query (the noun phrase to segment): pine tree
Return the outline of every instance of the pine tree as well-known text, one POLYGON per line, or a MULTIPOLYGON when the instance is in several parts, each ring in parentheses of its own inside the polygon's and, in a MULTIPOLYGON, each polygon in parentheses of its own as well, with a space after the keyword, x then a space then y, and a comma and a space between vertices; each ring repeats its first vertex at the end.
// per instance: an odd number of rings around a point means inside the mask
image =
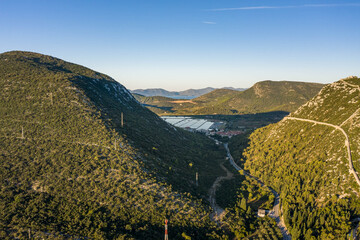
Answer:
POLYGON ((247 215, 251 215, 252 213, 251 207, 249 205, 247 208, 247 212, 246 213, 247 215))
POLYGON ((241 201, 241 205, 240 203, 241 210, 242 208, 245 212, 247 209, 247 203, 246 198, 242 198, 241 201))

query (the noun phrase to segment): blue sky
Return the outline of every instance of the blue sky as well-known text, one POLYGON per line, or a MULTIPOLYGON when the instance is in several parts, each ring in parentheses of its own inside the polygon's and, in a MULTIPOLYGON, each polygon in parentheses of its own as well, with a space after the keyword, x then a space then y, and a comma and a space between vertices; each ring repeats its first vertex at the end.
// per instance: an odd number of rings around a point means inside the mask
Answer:
POLYGON ((72 62, 80 64, 109 75, 130 89, 141 88, 164 88, 170 90, 182 90, 190 88, 215 87, 250 87, 256 82, 264 80, 290 80, 329 83, 350 75, 360 75, 360 0, 309 0, 305 1, 235 0, 139 0, 98 1, 64 0, 59 1, 39 0, 0 0, 0 52, 15 50, 32 51, 50 55, 72 62))

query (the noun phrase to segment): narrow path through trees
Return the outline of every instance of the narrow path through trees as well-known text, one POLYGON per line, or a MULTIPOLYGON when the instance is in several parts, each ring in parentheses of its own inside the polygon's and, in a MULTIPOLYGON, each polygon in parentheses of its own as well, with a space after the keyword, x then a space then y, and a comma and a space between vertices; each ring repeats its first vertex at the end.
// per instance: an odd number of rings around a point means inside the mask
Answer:
POLYGON ((300 118, 294 117, 285 117, 284 120, 295 120, 299 121, 308 122, 316 124, 324 125, 332 127, 342 132, 342 133, 345 137, 345 145, 347 149, 348 160, 349 164, 349 170, 353 175, 358 185, 360 186, 360 180, 353 166, 352 156, 351 154, 350 143, 349 138, 345 131, 339 126, 323 122, 321 122, 313 120, 300 118))
MULTIPOLYGON (((334 128, 342 132, 345 137, 345 145, 347 149, 348 160, 349 164, 349 172, 352 173, 358 185, 360 186, 360 180, 353 166, 352 156, 351 151, 349 138, 346 132, 339 126, 323 122, 321 122, 313 120, 300 118, 294 117, 285 117, 284 120, 295 120, 300 121, 329 126, 334 128)), ((358 225, 352 230, 353 235, 356 239, 358 233, 357 232, 358 225)), ((347 119, 341 124, 341 126, 350 119, 354 117, 358 110, 357 110, 347 119)), ((359 218, 355 219, 351 220, 353 221, 359 221, 359 218)))
POLYGON ((262 181, 246 172, 246 171, 236 164, 231 154, 227 143, 224 143, 224 146, 227 152, 227 155, 229 159, 231 165, 238 171, 242 170, 246 176, 250 177, 256 180, 261 186, 266 187, 275 195, 274 207, 273 208, 269 215, 270 217, 274 218, 276 222, 278 227, 281 231, 284 240, 291 240, 291 237, 286 227, 284 222, 280 216, 281 215, 280 210, 280 197, 278 193, 273 189, 270 187, 265 185, 262 181))
POLYGON ((224 176, 217 177, 215 181, 209 191, 209 200, 210 204, 214 211, 210 216, 211 220, 215 222, 218 226, 225 214, 225 210, 218 206, 216 202, 216 192, 217 190, 220 186, 222 181, 227 180, 229 180, 233 178, 233 174, 225 167, 224 168, 223 163, 221 163, 220 166, 227 174, 228 175, 224 176))

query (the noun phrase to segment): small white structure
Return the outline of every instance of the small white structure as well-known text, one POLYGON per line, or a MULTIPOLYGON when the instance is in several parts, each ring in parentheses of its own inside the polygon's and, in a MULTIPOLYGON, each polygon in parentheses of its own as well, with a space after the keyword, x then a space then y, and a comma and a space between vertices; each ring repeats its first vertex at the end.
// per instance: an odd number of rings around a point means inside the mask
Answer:
POLYGON ((258 217, 265 217, 266 215, 266 210, 262 209, 258 209, 258 214, 257 212, 258 217))
POLYGON ((182 128, 187 130, 194 131, 206 132, 210 130, 210 129, 214 123, 205 119, 196 119, 189 117, 169 116, 163 116, 161 118, 170 124, 174 125, 174 126, 182 128))

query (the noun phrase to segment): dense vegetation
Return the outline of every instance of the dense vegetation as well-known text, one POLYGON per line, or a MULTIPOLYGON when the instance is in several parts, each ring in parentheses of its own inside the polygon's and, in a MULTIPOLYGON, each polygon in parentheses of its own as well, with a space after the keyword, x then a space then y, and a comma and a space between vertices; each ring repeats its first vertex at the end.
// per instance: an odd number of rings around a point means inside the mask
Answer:
POLYGON ((240 167, 244 168, 244 158, 243 154, 245 150, 249 145, 249 138, 250 134, 254 131, 249 131, 244 134, 239 135, 232 137, 229 143, 229 148, 233 157, 236 162, 240 167))
POLYGON ((222 186, 216 193, 216 201, 219 206, 223 208, 225 212, 222 221, 222 227, 228 230, 231 238, 235 237, 237 239, 263 239, 264 236, 271 239, 281 239, 282 237, 280 230, 277 227, 274 220, 268 217, 264 218, 260 218, 256 216, 259 208, 264 209, 271 210, 274 202, 274 196, 268 188, 262 186, 254 179, 244 175, 243 171, 237 172, 232 166, 228 160, 222 165, 232 172, 232 178, 222 182, 222 186))
MULTIPOLYGON (((274 194, 266 187, 261 186, 255 179, 244 175, 244 171, 237 172, 228 161, 223 165, 233 172, 233 178, 223 183, 221 188, 217 191, 217 203, 227 211, 225 220, 231 231, 237 239, 282 239, 281 233, 274 220, 268 217, 262 218, 254 217, 257 213, 258 209, 272 210, 274 202, 274 194)), ((232 137, 229 142, 229 148, 233 157, 236 159, 242 159, 242 154, 244 150, 248 145, 250 131, 245 134, 243 134, 232 137)))
POLYGON ((147 97, 134 93, 131 94, 143 105, 153 112, 159 115, 164 115, 168 113, 172 113, 175 111, 171 110, 179 104, 175 103, 179 100, 161 96, 151 96, 147 97))
POLYGON ((252 212, 256 212, 258 208, 270 210, 273 206, 274 196, 269 189, 260 185, 256 180, 236 171, 228 161, 224 165, 228 169, 233 172, 233 178, 224 182, 221 187, 217 192, 216 198, 217 204, 223 208, 230 208, 245 199, 247 204, 252 210, 252 212))
POLYGON ((323 86, 322 84, 312 83, 280 81, 281 82, 269 81, 257 82, 253 87, 243 91, 238 91, 227 89, 218 89, 194 99, 188 100, 176 100, 167 98, 136 96, 137 100, 147 106, 153 111, 160 115, 209 115, 213 114, 232 115, 255 113, 278 111, 290 112, 295 110, 318 93, 323 86))
MULTIPOLYGON (((163 235, 163 222, 165 218, 170 219, 169 231, 171 239, 227 239, 227 235, 241 239, 282 239, 272 219, 255 217, 257 208, 271 209, 273 195, 250 178, 235 172, 233 179, 226 181, 217 193, 217 203, 227 210, 220 229, 209 218, 210 208, 204 199, 217 176, 224 174, 219 165, 224 159, 225 151, 203 135, 190 133, 170 126, 146 108, 141 106, 124 87, 109 77, 81 66, 73 64, 48 56, 26 52, 9 52, 0 55, 0 84, 2 89, 0 99, 0 238, 26 238, 30 235, 37 239, 160 239, 163 235), (199 173, 199 187, 195 183, 195 172, 199 173)), ((294 239, 344 239, 351 228, 351 219, 360 217, 359 188, 349 171, 344 136, 332 127, 287 119, 256 131, 248 138, 247 134, 234 137, 230 140, 229 146, 238 163, 281 194, 283 215, 287 226, 294 239)), ((290 116, 317 120, 340 125, 349 135, 355 170, 360 169, 359 151, 360 93, 360 79, 349 78, 327 86, 315 97, 290 116)), ((236 127, 243 128, 246 121, 258 119, 257 115, 246 115, 239 119, 235 116, 224 116, 236 127)), ((246 96, 251 100, 251 90, 259 97, 272 92, 272 82, 264 82, 265 90, 255 85, 246 96)), ((270 122, 288 113, 268 113, 270 122)), ((220 104, 231 101, 229 97, 220 96, 215 97, 220 104)), ((298 92, 296 87, 285 83, 291 95, 298 92)), ((313 91, 300 84, 299 89, 313 91)), ((255 126, 262 126, 267 121, 259 122, 255 126)), ((267 101, 278 105, 278 100, 267 101)), ((225 168, 232 169, 228 162, 225 168)), ((310 98, 310 94, 299 98, 310 98)), ((186 104, 196 105, 190 102, 182 102, 186 104)))
MULTIPOLYGON (((236 154, 239 161, 243 161, 246 170, 280 193, 284 219, 293 239, 345 239, 351 228, 351 220, 360 216, 360 203, 358 199, 359 188, 349 170, 346 148, 344 144, 344 135, 332 127, 295 120, 285 119, 278 123, 256 130, 250 137, 249 146, 243 154, 236 154)), ((360 104, 360 79, 355 77, 339 81, 323 88, 320 93, 290 116, 314 120, 341 125, 349 136, 355 168, 359 170, 358 151, 360 142, 358 138, 360 134, 359 126, 360 116, 359 110, 360 104)), ((234 139, 233 145, 242 148, 246 142, 242 139, 234 139)))
POLYGON ((34 237, 43 238, 67 238, 74 239, 87 237, 97 239, 159 239, 163 234, 163 222, 166 217, 170 219, 170 236, 175 239, 186 235, 198 239, 218 238, 223 234, 208 217, 210 209, 201 199, 206 195, 209 187, 222 170, 218 168, 218 161, 225 155, 212 141, 201 135, 192 134, 168 125, 147 109, 141 106, 124 87, 109 77, 86 68, 51 57, 29 52, 9 52, 0 55, 0 83, 2 90, 0 97, 0 238, 11 236, 21 238, 28 234, 28 228, 34 237), (195 182, 195 174, 198 170, 201 177, 197 188, 195 182), (125 121, 122 126, 121 115, 125 121))

